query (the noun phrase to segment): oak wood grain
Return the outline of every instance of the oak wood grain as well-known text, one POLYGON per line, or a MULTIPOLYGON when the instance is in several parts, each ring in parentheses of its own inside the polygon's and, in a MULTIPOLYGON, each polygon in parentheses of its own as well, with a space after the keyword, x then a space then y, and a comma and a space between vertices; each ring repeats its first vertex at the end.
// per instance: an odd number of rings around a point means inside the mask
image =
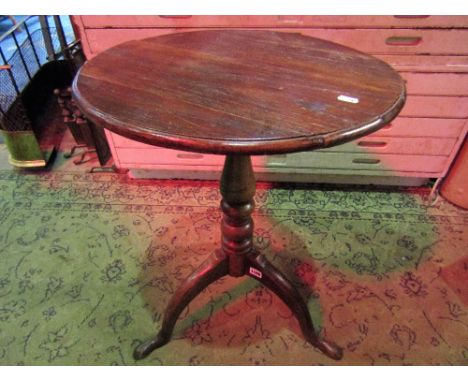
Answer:
POLYGON ((107 50, 86 63, 77 75, 73 84, 73 97, 87 117, 95 123, 125 137, 149 144, 192 151, 223 154, 270 154, 300 151, 326 147, 349 141, 377 130, 393 119, 403 106, 405 99, 404 81, 389 65, 371 56, 334 43, 293 33, 258 30, 206 30, 173 34, 127 42, 107 50))

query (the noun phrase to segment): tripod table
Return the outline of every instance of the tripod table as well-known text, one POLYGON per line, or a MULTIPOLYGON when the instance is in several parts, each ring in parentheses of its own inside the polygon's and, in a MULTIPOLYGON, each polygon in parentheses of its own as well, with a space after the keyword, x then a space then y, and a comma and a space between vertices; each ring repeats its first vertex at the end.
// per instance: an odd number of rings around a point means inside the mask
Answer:
POLYGON ((332 359, 341 359, 342 351, 338 346, 318 336, 314 328, 306 303, 290 281, 253 246, 253 222, 251 215, 254 208, 255 180, 250 155, 282 154, 324 148, 343 143, 376 131, 397 116, 405 101, 405 82, 389 65, 371 56, 337 44, 299 34, 260 30, 204 30, 172 34, 127 42, 111 48, 87 62, 80 70, 73 83, 73 97, 86 116, 97 125, 128 138, 148 144, 189 151, 225 155, 225 161, 220 183, 222 199, 221 206, 224 216, 221 223, 222 246, 186 279, 172 297, 166 309, 161 329, 155 338, 138 346, 133 353, 136 359, 143 358, 169 341, 179 314, 206 286, 226 275, 237 277, 247 275, 253 277, 276 293, 289 307, 298 320, 305 339, 332 359))

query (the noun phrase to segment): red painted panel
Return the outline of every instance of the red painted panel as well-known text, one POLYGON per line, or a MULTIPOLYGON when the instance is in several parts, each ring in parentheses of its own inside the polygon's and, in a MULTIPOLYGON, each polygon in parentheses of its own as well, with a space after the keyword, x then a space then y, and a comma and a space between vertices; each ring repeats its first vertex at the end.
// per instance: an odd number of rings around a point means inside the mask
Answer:
POLYGON ((388 125, 369 136, 376 137, 404 137, 409 138, 416 137, 457 138, 461 133, 463 131, 465 120, 461 119, 426 118, 412 118, 398 117, 388 125))
MULTIPOLYGON (((311 152, 288 155, 284 165, 288 167, 311 168, 337 169, 348 170, 364 170, 385 171, 392 175, 397 175, 401 172, 415 172, 438 173, 443 171, 448 157, 442 156, 406 155, 386 154, 376 155, 363 152, 364 153, 311 152)), ((270 166, 272 161, 270 157, 266 157, 266 166, 270 166)), ((277 161, 275 165, 280 165, 277 161)))
MULTIPOLYGON (((449 155, 456 141, 456 138, 419 138, 381 137, 369 136, 359 140, 327 149, 324 151, 331 152, 369 152, 381 154, 404 154, 427 155, 449 155)), ((155 147, 153 146, 134 141, 114 134, 113 144, 119 149, 150 149, 155 147)), ((202 155, 195 155, 171 150, 176 157, 177 161, 180 159, 197 160, 202 159, 202 155)), ((156 160, 160 160, 159 155, 155 155, 156 160)))
POLYGON ((84 24, 87 28, 121 28, 176 27, 306 27, 343 28, 382 28, 441 27, 468 27, 468 16, 411 16, 407 17, 395 16, 318 16, 290 15, 268 16, 201 16, 197 15, 177 16, 108 16, 100 15, 98 16, 82 16, 84 24))
POLYGON ((448 156, 451 152, 456 142, 456 138, 416 138, 384 137, 378 137, 368 136, 349 143, 329 148, 327 151, 334 152, 363 152, 381 154, 401 154, 424 155, 437 155, 448 156))
POLYGON ((431 117, 454 118, 468 118, 468 97, 457 97, 435 96, 409 96, 404 107, 400 113, 400 116, 405 117, 431 117))
POLYGON ((179 30, 171 29, 92 29, 86 31, 87 38, 92 56, 93 56, 111 47, 127 41, 172 33, 176 32, 179 30))
MULTIPOLYGON (((446 30, 374 29, 371 34, 367 29, 286 29, 285 31, 297 33, 299 30, 302 34, 333 41, 368 53, 379 54, 386 54, 390 53, 399 54, 403 53, 422 54, 468 54, 468 30, 446 30), (394 37, 408 37, 421 38, 420 43, 413 45, 391 45, 385 42, 394 37)), ((92 52, 97 53, 112 46, 125 41, 176 32, 174 29, 156 28, 146 29, 87 29, 86 32, 92 52)), ((177 29, 178 32, 184 29, 177 29)))
POLYGON ((301 33, 311 36, 321 38, 339 43, 365 52, 377 54, 377 53, 384 54, 392 53, 399 54, 403 53, 408 54, 468 54, 468 30, 441 30, 421 29, 417 30, 413 29, 376 29, 369 33, 369 30, 363 29, 300 29, 301 33))
POLYGON ((406 81, 407 93, 411 95, 442 95, 459 96, 468 95, 468 74, 452 73, 415 73, 405 72, 401 75, 406 81))
POLYGON ((448 73, 452 72, 459 73, 464 73, 468 72, 468 56, 461 56, 439 55, 434 56, 428 55, 413 55, 391 54, 375 54, 376 57, 379 58, 388 63, 400 72, 412 72, 435 73, 448 73))
MULTIPOLYGON (((352 170, 362 170, 385 171, 392 175, 397 175, 401 172, 424 172, 428 174, 435 174, 443 171, 447 161, 447 156, 404 155, 386 154, 379 155, 366 153, 309 152, 309 153, 290 154, 282 156, 257 156, 253 157, 253 163, 255 167, 272 168, 278 167, 297 168, 314 168, 352 170)), ((180 157, 183 152, 167 149, 122 149, 118 149, 119 160, 123 167, 134 168, 160 168, 165 166, 190 167, 202 169, 206 167, 217 168, 223 164, 224 157, 219 155, 195 154, 191 157, 180 157)))

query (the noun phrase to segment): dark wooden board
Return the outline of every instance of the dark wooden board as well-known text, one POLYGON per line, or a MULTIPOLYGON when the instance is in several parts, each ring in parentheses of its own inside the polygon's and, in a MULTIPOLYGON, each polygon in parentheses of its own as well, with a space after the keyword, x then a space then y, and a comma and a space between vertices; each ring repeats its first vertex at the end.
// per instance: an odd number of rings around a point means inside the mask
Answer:
POLYGON ((127 42, 105 51, 86 63, 77 75, 73 84, 73 96, 87 117, 97 125, 129 138, 146 143, 172 148, 210 153, 229 154, 268 154, 301 151, 332 146, 370 133, 384 126, 397 115, 405 100, 405 82, 389 65, 371 56, 337 44, 293 33, 258 30, 205 30, 173 34, 127 42))

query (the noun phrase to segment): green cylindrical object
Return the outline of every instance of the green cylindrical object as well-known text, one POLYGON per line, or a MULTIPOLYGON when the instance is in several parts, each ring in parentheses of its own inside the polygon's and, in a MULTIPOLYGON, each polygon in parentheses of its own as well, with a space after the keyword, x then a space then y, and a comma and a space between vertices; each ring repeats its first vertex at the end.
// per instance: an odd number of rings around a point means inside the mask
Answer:
POLYGON ((13 166, 20 167, 25 167, 29 168, 34 167, 42 167, 46 166, 46 161, 33 131, 12 131, 0 130, 4 136, 4 140, 10 155, 9 161, 13 166))

